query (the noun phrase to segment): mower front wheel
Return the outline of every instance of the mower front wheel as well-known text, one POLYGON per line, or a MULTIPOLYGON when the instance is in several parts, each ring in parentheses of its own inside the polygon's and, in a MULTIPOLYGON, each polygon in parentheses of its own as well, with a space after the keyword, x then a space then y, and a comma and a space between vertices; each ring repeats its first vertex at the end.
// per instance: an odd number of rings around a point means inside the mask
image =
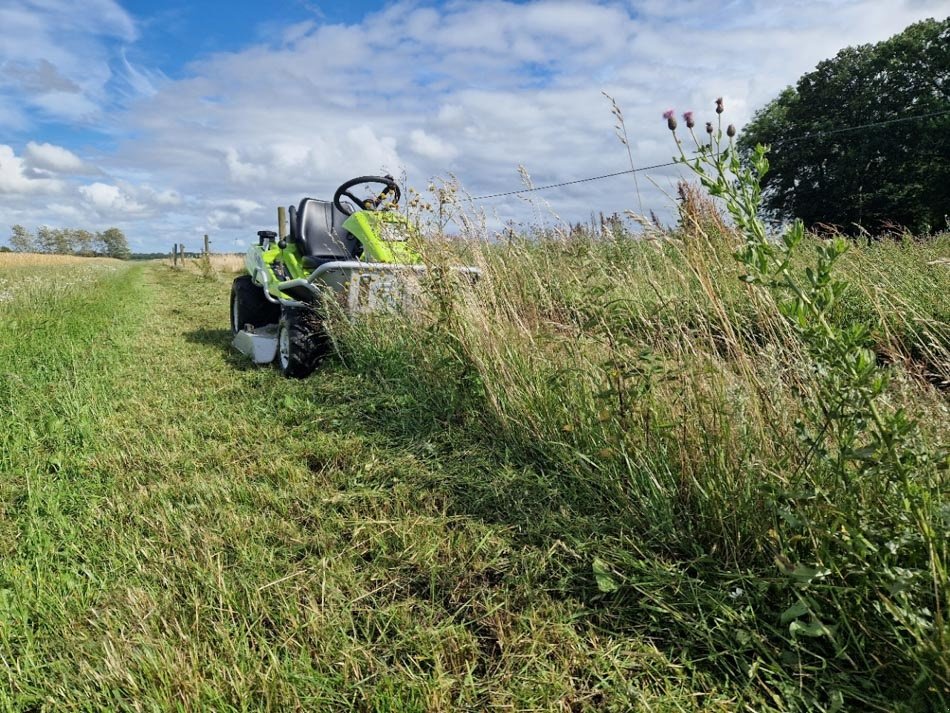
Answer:
POLYGON ((284 376, 296 378, 302 378, 311 374, 319 362, 327 354, 329 342, 317 313, 311 307, 283 307, 278 327, 277 365, 284 376))
POLYGON ((244 275, 235 279, 232 284, 230 303, 232 333, 236 334, 247 326, 260 327, 277 322, 280 317, 280 306, 267 301, 262 288, 254 284, 250 275, 244 275))

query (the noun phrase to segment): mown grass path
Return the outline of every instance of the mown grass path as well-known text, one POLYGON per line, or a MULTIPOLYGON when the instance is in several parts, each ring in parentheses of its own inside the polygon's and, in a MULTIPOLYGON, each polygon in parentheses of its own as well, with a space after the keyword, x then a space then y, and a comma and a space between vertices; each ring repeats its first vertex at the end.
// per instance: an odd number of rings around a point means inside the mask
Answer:
POLYGON ((448 424, 408 435, 386 419, 388 401, 398 398, 332 360, 306 382, 285 381, 271 368, 255 368, 230 350, 227 326, 228 279, 208 283, 158 264, 124 269, 48 301, 6 304, 0 340, 0 710, 444 710, 729 709, 730 696, 689 668, 676 666, 646 642, 595 630, 580 603, 556 591, 559 574, 549 554, 569 546, 553 538, 525 538, 511 511, 492 516, 485 502, 516 502, 538 496, 520 488, 532 478, 458 440, 448 424), (466 497, 470 483, 478 483, 478 507, 466 497))

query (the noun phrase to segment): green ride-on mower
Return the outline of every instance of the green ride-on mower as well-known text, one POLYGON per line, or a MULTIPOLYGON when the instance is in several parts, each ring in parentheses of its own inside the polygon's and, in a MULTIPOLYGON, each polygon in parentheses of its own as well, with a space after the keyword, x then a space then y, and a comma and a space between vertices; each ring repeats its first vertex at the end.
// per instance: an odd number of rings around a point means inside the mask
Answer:
MULTIPOLYGON (((322 324, 331 300, 349 315, 391 311, 411 300, 411 277, 427 271, 420 254, 408 243, 413 231, 407 217, 396 211, 401 191, 391 176, 362 176, 343 183, 336 191, 331 202, 305 197, 297 207, 278 208, 278 231, 258 231, 258 244, 250 247, 245 258, 247 273, 234 280, 231 292, 231 325, 235 347, 258 363, 276 362, 284 376, 304 377, 310 374, 331 346, 322 324), (358 186, 382 184, 383 190, 372 198, 359 198, 352 190, 358 186)), ((478 268, 461 267, 455 269, 477 280, 478 268)))

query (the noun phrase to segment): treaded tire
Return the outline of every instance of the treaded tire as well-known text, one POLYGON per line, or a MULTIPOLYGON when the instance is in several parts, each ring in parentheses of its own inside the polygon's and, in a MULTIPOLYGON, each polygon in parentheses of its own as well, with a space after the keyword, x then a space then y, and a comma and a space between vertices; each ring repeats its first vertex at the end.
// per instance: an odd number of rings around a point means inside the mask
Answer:
POLYGON ((250 275, 242 275, 234 280, 232 284, 230 301, 231 323, 231 331, 235 334, 246 326, 260 327, 270 324, 277 323, 280 318, 280 306, 270 302, 265 298, 262 288, 254 284, 250 275))
POLYGON ((278 367, 284 376, 295 378, 302 378, 311 374, 319 362, 329 351, 329 341, 317 312, 309 307, 283 307, 278 327, 278 346, 276 358, 278 367))

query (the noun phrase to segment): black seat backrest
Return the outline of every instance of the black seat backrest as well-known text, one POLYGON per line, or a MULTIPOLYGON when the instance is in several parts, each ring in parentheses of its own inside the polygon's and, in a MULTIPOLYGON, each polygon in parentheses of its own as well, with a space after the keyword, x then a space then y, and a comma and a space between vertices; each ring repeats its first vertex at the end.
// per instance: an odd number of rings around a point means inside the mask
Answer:
POLYGON ((298 243, 298 232, 297 207, 292 205, 288 207, 289 223, 289 237, 292 243, 298 243))
POLYGON ((335 208, 331 202, 310 198, 303 198, 296 212, 296 236, 304 256, 324 261, 353 259, 359 251, 360 245, 354 236, 342 228, 342 223, 348 216, 335 208))

